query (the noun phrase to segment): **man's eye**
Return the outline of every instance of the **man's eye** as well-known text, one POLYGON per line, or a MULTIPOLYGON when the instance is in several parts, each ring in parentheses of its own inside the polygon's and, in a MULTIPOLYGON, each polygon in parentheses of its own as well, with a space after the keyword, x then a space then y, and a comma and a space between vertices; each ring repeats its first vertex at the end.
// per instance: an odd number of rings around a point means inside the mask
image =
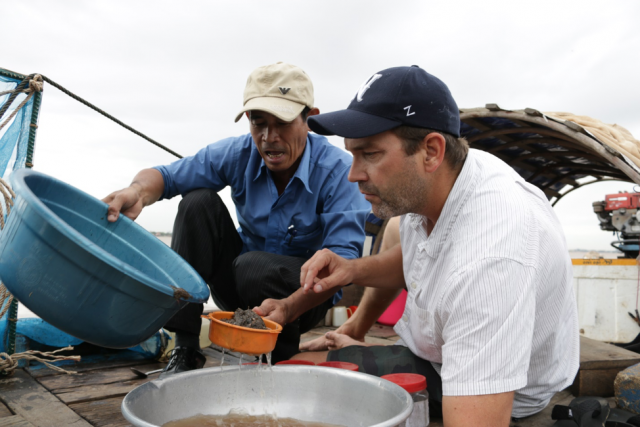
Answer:
POLYGON ((253 126, 258 126, 256 127, 263 126, 265 123, 261 121, 254 120, 251 122, 253 126))
POLYGON ((363 152, 363 156, 368 157, 370 157, 375 156, 373 155, 380 153, 378 152, 363 152))

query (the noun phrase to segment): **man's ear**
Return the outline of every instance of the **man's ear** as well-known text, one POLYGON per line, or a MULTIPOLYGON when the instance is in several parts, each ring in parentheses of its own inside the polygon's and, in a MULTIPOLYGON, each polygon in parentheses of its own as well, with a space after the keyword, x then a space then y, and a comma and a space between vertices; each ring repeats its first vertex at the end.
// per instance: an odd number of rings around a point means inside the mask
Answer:
POLYGON ((311 131, 307 123, 307 119, 311 116, 317 115, 320 114, 320 110, 317 108, 313 108, 308 112, 307 117, 305 120, 306 131, 309 132, 311 131))
POLYGON ((246 110, 245 115, 250 121, 251 117, 250 119, 250 113, 251 112, 247 111, 246 110))
POLYGON ((446 141, 443 135, 436 132, 432 132, 424 137, 421 143, 421 154, 423 157, 423 163, 426 172, 431 173, 435 172, 440 166, 443 163, 446 150, 446 141))

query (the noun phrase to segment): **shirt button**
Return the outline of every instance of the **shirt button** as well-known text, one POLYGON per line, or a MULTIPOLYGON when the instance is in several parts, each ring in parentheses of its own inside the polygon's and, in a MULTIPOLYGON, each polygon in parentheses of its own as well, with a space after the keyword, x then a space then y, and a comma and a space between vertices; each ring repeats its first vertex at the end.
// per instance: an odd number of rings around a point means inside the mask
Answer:
POLYGON ((402 318, 403 321, 406 322, 408 321, 408 319, 407 315, 403 315, 402 318))
POLYGON ((412 282, 411 285, 412 289, 416 289, 417 286, 415 282, 412 282))

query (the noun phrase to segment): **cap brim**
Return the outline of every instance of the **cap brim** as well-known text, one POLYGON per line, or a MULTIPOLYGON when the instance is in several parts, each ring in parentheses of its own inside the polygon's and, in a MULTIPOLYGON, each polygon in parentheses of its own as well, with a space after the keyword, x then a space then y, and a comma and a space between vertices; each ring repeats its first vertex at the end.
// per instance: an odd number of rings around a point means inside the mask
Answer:
POLYGON ((292 122, 304 110, 305 105, 285 99, 276 97, 261 97, 257 98, 253 98, 246 102, 242 110, 236 115, 235 122, 239 121, 243 114, 248 111, 257 110, 269 113, 286 122, 292 122))
POLYGON ((347 138, 362 138, 381 133, 399 126, 403 123, 351 109, 346 109, 339 111, 312 116, 308 118, 308 125, 313 132, 323 135, 335 135, 347 138))

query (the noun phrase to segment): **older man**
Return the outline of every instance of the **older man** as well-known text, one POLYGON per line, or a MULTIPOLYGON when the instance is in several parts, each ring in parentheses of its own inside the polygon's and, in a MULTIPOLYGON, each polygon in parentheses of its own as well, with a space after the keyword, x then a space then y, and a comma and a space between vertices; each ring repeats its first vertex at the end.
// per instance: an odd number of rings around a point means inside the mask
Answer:
POLYGON ((386 218, 402 214, 400 229, 401 243, 376 256, 349 261, 325 248, 303 265, 300 282, 305 290, 322 293, 348 282, 379 289, 407 287, 408 295, 404 314, 395 327, 402 344, 389 347, 350 346, 329 354, 329 360, 355 360, 363 370, 380 375, 392 372, 417 372, 426 375, 431 400, 441 404, 445 426, 507 426, 511 417, 526 417, 543 409, 555 393, 572 383, 578 368, 578 334, 576 305, 571 284, 571 265, 561 226, 542 191, 524 181, 512 168, 488 153, 469 149, 465 141, 459 138, 459 110, 445 83, 416 66, 391 68, 375 74, 362 86, 347 109, 310 118, 310 128, 318 133, 345 136, 345 147, 354 155, 349 180, 357 183, 378 217, 386 218))
MULTIPOLYGON (((227 138, 203 148, 196 154, 168 165, 144 170, 138 173, 129 187, 113 193, 104 199, 109 205, 108 221, 116 221, 119 211, 134 220, 144 207, 160 200, 182 195, 172 237, 172 248, 193 266, 209 285, 215 304, 226 310, 254 307, 254 311, 284 326, 273 354, 273 362, 288 358, 297 352, 300 334, 312 328, 342 295, 334 289, 315 295, 305 295, 299 285, 300 266, 319 249, 328 248, 348 259, 360 257, 362 251, 365 217, 371 207, 359 193, 356 185, 347 181, 351 158, 347 153, 332 145, 324 137, 308 133, 306 118, 320 113, 315 107, 311 80, 303 70, 290 64, 279 63, 257 68, 248 78, 244 94, 244 106, 236 117, 236 122, 246 115, 250 123, 250 134, 227 138), (240 227, 236 230, 228 211, 217 193, 228 185, 231 189, 240 227)), ((176 347, 164 374, 201 368, 206 360, 199 347, 202 304, 188 304, 165 327, 176 333, 176 347)))

